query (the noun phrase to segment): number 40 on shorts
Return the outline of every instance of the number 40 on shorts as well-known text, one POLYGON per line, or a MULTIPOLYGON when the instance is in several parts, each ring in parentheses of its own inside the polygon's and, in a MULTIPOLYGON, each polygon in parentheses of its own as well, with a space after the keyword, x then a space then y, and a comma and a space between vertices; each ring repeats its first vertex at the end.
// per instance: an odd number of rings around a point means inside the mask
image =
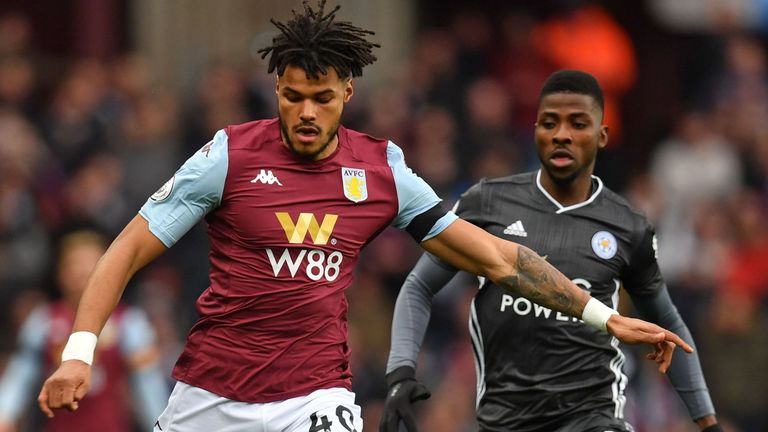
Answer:
POLYGON ((339 428, 332 428, 334 421, 338 421, 338 423, 345 431, 352 432, 358 432, 354 426, 354 413, 348 408, 339 404, 335 411, 336 419, 330 420, 327 415, 322 415, 318 416, 317 412, 310 415, 310 421, 311 423, 308 432, 340 432, 343 430, 339 428))

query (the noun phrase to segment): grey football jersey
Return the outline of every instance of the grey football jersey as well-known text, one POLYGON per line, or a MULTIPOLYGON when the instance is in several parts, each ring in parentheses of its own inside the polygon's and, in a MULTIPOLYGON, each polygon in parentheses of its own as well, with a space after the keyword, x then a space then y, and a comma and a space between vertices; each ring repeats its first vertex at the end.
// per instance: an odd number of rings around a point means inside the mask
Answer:
MULTIPOLYGON (((581 413, 602 411, 622 420, 627 379, 622 370, 625 358, 614 337, 584 324, 577 319, 543 307, 490 283, 483 283, 472 302, 469 327, 478 368, 478 421, 484 431, 502 431, 555 430, 581 413)), ((643 215, 633 210, 625 200, 605 187, 597 177, 593 177, 592 194, 587 201, 566 208, 559 204, 541 187, 537 173, 528 173, 492 180, 483 180, 462 195, 455 211, 459 216, 497 236, 527 246, 538 253, 579 286, 604 303, 616 308, 620 286, 633 293, 642 294, 662 289, 663 283, 656 260, 654 231, 643 215)))

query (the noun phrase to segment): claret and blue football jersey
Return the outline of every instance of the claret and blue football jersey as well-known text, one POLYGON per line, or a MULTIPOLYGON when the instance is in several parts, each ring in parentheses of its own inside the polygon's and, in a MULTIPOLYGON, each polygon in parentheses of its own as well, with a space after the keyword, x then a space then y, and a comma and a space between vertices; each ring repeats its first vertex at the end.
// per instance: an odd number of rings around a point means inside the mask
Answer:
MULTIPOLYGON (((210 285, 197 300, 198 319, 172 374, 180 381, 238 401, 258 403, 275 401, 308 394, 315 390, 334 387, 351 388, 350 349, 347 343, 347 304, 344 291, 350 285, 360 250, 390 224, 403 230, 417 216, 436 206, 440 200, 429 186, 406 166, 402 152, 395 144, 340 127, 338 148, 327 158, 313 162, 302 161, 282 143, 278 119, 235 125, 218 132, 212 141, 191 157, 139 212, 148 221, 150 230, 169 248, 201 218, 206 218, 210 243, 210 285)), ((457 218, 449 212, 435 223, 424 239, 435 236, 457 218)))

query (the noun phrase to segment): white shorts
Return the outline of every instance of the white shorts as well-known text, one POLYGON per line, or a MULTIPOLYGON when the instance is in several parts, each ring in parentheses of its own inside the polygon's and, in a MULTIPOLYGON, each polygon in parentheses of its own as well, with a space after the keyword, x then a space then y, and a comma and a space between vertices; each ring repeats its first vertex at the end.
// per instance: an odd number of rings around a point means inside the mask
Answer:
POLYGON ((178 381, 169 399, 168 405, 154 425, 153 432, 362 432, 363 426, 360 407, 356 405, 354 393, 342 388, 335 388, 318 390, 308 395, 271 403, 250 403, 234 401, 178 381))

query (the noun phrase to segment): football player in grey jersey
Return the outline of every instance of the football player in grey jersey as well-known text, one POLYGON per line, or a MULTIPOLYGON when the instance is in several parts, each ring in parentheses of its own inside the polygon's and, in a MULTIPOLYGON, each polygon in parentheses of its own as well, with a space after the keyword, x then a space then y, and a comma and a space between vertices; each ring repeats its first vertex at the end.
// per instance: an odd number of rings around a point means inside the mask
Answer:
MULTIPOLYGON (((605 187, 593 173, 597 152, 607 144, 608 128, 603 123, 603 94, 595 78, 584 72, 563 69, 550 76, 543 85, 535 129, 535 142, 542 169, 532 172, 479 182, 463 194, 455 210, 459 216, 495 235, 524 245, 537 252, 573 281, 609 307, 617 308, 619 289, 623 286, 643 318, 677 333, 693 346, 691 335, 672 302, 657 265, 656 233, 643 215, 632 209, 626 201, 605 187)), ((477 419, 482 431, 553 432, 632 432, 623 415, 627 379, 622 370, 624 356, 614 336, 583 324, 578 319, 553 311, 481 278, 479 290, 472 300, 469 325, 477 371, 477 419)), ((391 349, 387 367, 388 392, 379 431, 397 432, 401 419, 410 432, 416 431, 411 404, 429 396, 428 390, 415 379, 416 361, 428 323, 433 296, 454 276, 458 270, 426 253, 409 275, 398 296, 393 321, 391 349)), ((669 380, 685 404, 693 421, 705 432, 721 431, 696 354, 676 355, 668 371, 669 380)))

